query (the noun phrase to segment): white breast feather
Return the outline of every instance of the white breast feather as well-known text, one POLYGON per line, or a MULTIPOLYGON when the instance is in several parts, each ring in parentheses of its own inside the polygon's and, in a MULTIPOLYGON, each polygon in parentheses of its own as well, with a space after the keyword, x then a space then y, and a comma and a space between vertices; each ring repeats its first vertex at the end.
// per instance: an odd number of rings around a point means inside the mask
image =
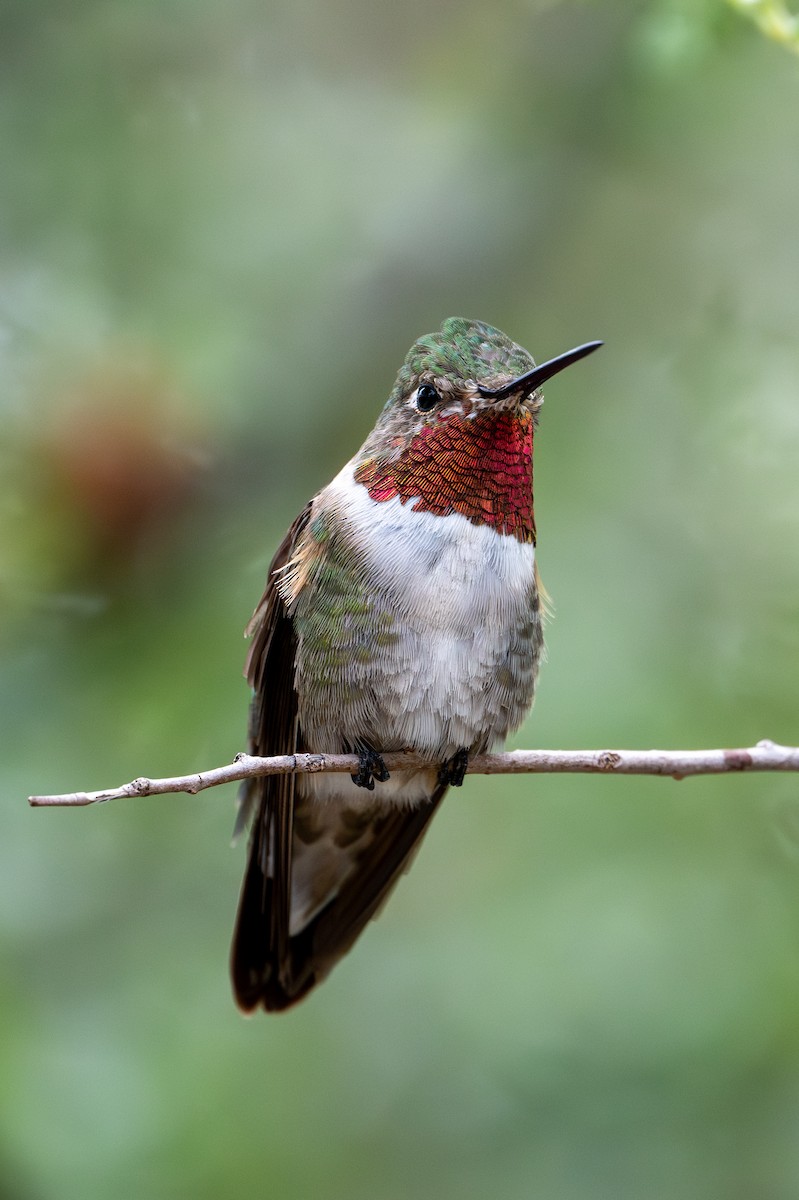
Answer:
POLYGON ((529 606, 534 579, 534 546, 510 536, 501 536, 489 525, 476 525, 458 513, 444 519, 428 512, 414 512, 412 499, 403 504, 398 497, 376 504, 364 486, 354 481, 354 463, 349 463, 324 491, 341 527, 349 527, 375 585, 397 594, 409 618, 421 618, 427 631, 449 631, 461 635, 482 628, 487 635, 492 628, 504 627, 529 606))

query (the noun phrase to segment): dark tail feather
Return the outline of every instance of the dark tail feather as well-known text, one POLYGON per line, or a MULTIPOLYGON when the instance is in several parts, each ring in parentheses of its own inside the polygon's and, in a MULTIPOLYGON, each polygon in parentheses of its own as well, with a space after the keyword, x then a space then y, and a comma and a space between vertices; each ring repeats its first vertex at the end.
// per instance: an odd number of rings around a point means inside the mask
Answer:
POLYGON ((288 957, 288 935, 291 899, 291 848, 293 837, 293 801, 294 775, 253 780, 252 784, 262 793, 250 838, 247 865, 242 886, 231 952, 231 973, 236 1001, 246 1013, 258 1007, 266 988, 273 986, 275 976, 283 969, 288 957))
MULTIPOLYGON (((264 872, 270 858, 254 828, 232 949, 232 975, 237 1002, 244 1011, 251 1011, 261 1005, 268 1011, 283 1011, 298 1002, 317 984, 321 982, 344 955, 382 905, 409 863, 430 821, 447 789, 440 785, 429 800, 412 809, 389 810, 378 819, 379 826, 366 854, 338 894, 298 935, 288 938, 290 877, 287 891, 264 872), (283 893, 283 904, 277 892, 283 893)), ((274 851, 279 855, 281 842, 278 838, 274 851)))

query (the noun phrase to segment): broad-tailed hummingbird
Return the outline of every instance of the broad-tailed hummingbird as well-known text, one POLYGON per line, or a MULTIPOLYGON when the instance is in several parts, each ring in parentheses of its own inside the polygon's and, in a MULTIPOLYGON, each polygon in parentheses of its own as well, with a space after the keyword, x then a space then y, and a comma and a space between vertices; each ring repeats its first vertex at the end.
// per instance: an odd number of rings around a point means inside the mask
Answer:
POLYGON ((421 337, 411 348, 373 431, 340 473, 307 504, 287 533, 270 566, 265 592, 246 630, 252 637, 245 672, 253 691, 248 746, 252 754, 353 753, 359 756, 358 774, 312 773, 257 777, 243 785, 241 817, 251 820, 249 853, 232 949, 232 977, 237 1002, 244 1011, 287 1009, 324 978, 375 915, 409 862, 449 785, 461 785, 470 756, 496 746, 522 723, 532 704, 542 648, 542 600, 535 557, 536 535, 533 504, 533 439, 545 381, 602 344, 592 341, 536 367, 530 354, 489 324, 449 317, 438 332, 421 337), (380 754, 409 749, 430 759, 427 768, 387 773, 380 754))

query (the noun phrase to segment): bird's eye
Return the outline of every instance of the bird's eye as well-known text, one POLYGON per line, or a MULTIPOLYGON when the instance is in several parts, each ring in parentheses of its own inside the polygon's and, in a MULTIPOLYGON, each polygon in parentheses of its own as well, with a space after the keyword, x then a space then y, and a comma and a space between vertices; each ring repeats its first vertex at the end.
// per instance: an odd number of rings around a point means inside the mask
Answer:
POLYGON ((420 385, 417 390, 416 397, 416 405, 419 411, 428 412, 432 410, 439 402, 441 398, 436 388, 432 384, 426 383, 420 385))

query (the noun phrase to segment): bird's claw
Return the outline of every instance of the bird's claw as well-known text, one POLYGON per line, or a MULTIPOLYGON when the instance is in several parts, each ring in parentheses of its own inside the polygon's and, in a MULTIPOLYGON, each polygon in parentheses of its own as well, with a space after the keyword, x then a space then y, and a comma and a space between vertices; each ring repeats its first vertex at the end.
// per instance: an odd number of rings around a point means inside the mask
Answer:
POLYGON ((469 755, 468 749, 462 748, 441 766, 438 776, 439 785, 461 787, 468 767, 469 755))
POLYGON ((357 774, 351 775, 351 779, 356 786, 362 787, 370 791, 374 790, 375 781, 383 783, 391 777, 386 768, 381 755, 371 750, 358 752, 359 765, 357 774))

